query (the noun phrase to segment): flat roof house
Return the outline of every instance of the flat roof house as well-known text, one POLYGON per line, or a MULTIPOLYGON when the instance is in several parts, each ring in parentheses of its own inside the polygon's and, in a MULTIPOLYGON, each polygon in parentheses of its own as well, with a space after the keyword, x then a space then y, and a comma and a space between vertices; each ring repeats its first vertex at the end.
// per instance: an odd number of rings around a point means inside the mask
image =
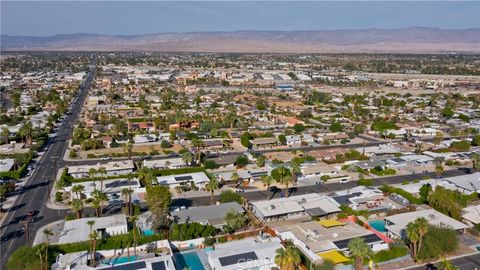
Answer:
POLYGON ((310 194, 291 196, 287 198, 282 198, 253 202, 249 203, 252 207, 252 212, 261 220, 265 222, 279 220, 293 219, 305 217, 325 217, 340 212, 339 204, 329 197, 315 193, 310 194))
MULTIPOLYGON (((129 181, 128 179, 116 179, 112 180, 107 180, 103 181, 103 187, 101 181, 90 181, 78 183, 74 185, 80 185, 84 187, 84 191, 81 193, 85 194, 86 198, 91 198, 93 193, 96 189, 101 190, 108 195, 109 194, 117 193, 117 195, 121 195, 122 190, 127 188, 131 188, 134 192, 141 187, 140 183, 137 179, 133 179, 129 181)), ((71 191, 73 186, 69 186, 64 188, 66 192, 71 192, 71 196, 73 197, 77 196, 71 191)))
POLYGON ((86 223, 91 220, 95 221, 92 229, 97 231, 103 237, 109 235, 113 235, 124 234, 128 232, 128 228, 127 219, 125 214, 121 214, 119 215, 115 215, 97 218, 84 218, 67 221, 65 221, 64 227, 60 235, 58 243, 60 244, 80 242, 89 240, 90 226, 86 223))
POLYGON ((168 159, 163 159, 155 160, 151 159, 143 161, 143 166, 150 168, 157 169, 177 169, 187 167, 187 165, 183 159, 181 158, 170 158, 168 159))
POLYGON ((225 223, 224 217, 228 212, 233 211, 236 213, 244 213, 245 211, 241 205, 236 202, 230 202, 217 205, 213 205, 194 207, 177 211, 174 211, 170 213, 174 222, 180 224, 192 222, 196 222, 205 225, 211 225, 220 229, 225 223))
POLYGON ((204 187, 206 183, 208 183, 210 179, 208 177, 204 172, 198 172, 194 173, 191 173, 174 175, 162 176, 157 177, 157 181, 159 185, 167 185, 171 188, 174 188, 178 186, 193 183, 198 187, 202 188, 204 187))
POLYGON ((6 159, 0 159, 0 172, 7 172, 11 170, 14 164, 14 159, 8 158, 6 159))
POLYGON ((456 187, 456 189, 463 193, 470 194, 474 192, 478 192, 480 189, 480 172, 475 172, 477 173, 463 175, 452 177, 444 178, 443 180, 456 187))
POLYGON ((308 178, 312 178, 316 177, 319 178, 323 176, 334 176, 338 174, 338 170, 334 167, 330 165, 323 163, 312 163, 314 164, 305 163, 305 165, 302 164, 300 171, 301 174, 299 175, 298 179, 301 180, 308 178))
MULTIPOLYGON (((68 171, 71 176, 75 178, 81 178, 90 177, 89 170, 93 168, 97 170, 103 166, 106 170, 106 176, 110 176, 123 175, 133 172, 135 168, 133 160, 124 160, 122 161, 112 161, 104 164, 88 165, 68 166, 68 171)), ((97 177, 101 176, 98 172, 96 175, 97 177)))
POLYGON ((252 269, 269 269, 277 267, 275 263, 276 250, 283 247, 279 238, 269 238, 253 237, 240 240, 215 245, 215 250, 207 253, 208 257, 208 262, 212 270, 229 270, 252 269))
POLYGON ((457 231, 461 231, 469 227, 465 224, 447 216, 433 209, 428 209, 426 210, 417 211, 388 216, 385 219, 385 227, 388 236, 392 237, 405 238, 405 229, 408 223, 414 221, 418 218, 422 217, 426 218, 430 225, 441 225, 448 226, 457 231))
POLYGON ((278 144, 278 139, 274 137, 270 137, 266 138, 257 138, 252 140, 251 142, 254 148, 258 148, 263 147, 263 148, 275 146, 278 144))

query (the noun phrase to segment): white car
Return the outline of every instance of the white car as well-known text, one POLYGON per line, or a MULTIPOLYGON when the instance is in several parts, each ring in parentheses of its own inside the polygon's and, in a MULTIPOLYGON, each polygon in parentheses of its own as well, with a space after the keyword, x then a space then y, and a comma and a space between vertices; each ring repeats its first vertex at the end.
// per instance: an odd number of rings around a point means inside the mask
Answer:
POLYGON ((342 179, 341 178, 340 183, 344 184, 349 182, 349 180, 347 179, 342 179))

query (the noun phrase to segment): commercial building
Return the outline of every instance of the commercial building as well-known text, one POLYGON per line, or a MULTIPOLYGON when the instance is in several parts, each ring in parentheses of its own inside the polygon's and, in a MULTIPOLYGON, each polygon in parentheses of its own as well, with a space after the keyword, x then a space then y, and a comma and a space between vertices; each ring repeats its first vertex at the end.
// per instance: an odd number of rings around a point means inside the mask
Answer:
MULTIPOLYGON (((83 178, 90 177, 90 170, 93 169, 97 170, 103 167, 106 171, 106 176, 111 176, 124 175, 133 172, 135 168, 133 160, 124 160, 122 161, 113 161, 103 164, 90 165, 68 166, 68 172, 72 177, 77 178, 83 178)), ((95 176, 100 178, 101 174, 97 172, 95 176)))

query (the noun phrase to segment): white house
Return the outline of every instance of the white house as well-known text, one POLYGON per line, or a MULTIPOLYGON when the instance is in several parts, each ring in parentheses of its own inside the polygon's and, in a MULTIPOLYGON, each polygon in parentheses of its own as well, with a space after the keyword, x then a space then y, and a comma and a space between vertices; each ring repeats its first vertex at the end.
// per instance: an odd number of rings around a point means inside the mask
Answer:
POLYGON ((59 244, 73 243, 77 242, 88 241, 90 232, 90 225, 86 222, 90 221, 94 221, 91 229, 97 231, 101 237, 116 235, 120 234, 124 234, 128 232, 128 228, 127 219, 125 214, 121 214, 119 215, 115 215, 97 218, 84 218, 67 221, 66 220, 61 234, 58 241, 59 244))
POLYGON ((198 172, 194 173, 182 174, 175 175, 161 176, 157 177, 157 181, 159 185, 167 185, 171 188, 174 188, 178 186, 183 185, 194 183, 197 187, 201 188, 205 187, 205 186, 210 180, 207 175, 203 172, 198 172))

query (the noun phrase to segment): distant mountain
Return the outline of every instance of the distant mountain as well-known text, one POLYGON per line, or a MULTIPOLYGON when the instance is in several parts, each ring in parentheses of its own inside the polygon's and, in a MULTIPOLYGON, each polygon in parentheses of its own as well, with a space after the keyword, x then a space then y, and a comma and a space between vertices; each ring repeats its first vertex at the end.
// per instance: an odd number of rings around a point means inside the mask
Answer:
POLYGON ((318 31, 252 31, 218 32, 168 33, 125 36, 118 36, 87 34, 69 34, 44 37, 18 36, 1 35, 0 46, 1 50, 48 50, 71 51, 134 51, 185 52, 266 52, 289 53, 428 53, 446 53, 455 52, 480 53, 480 28, 450 30, 420 27, 401 29, 332 30, 318 31))

